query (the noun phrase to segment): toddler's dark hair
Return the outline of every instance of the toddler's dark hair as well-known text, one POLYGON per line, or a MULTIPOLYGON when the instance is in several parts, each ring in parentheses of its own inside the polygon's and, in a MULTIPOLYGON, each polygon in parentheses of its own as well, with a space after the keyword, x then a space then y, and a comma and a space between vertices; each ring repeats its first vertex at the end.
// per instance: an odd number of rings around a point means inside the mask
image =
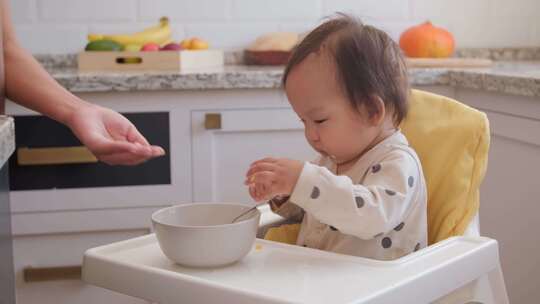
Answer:
POLYGON ((292 69, 299 64, 310 54, 319 51, 324 44, 335 63, 338 80, 349 100, 357 110, 361 104, 365 106, 370 116, 377 112, 375 97, 377 96, 382 99, 387 109, 393 110, 393 121, 396 126, 406 117, 408 108, 409 85, 405 61, 399 46, 383 31, 372 26, 363 24, 359 19, 343 14, 338 14, 338 16, 323 23, 308 34, 295 48, 288 62, 282 80, 284 87, 288 76, 292 69))

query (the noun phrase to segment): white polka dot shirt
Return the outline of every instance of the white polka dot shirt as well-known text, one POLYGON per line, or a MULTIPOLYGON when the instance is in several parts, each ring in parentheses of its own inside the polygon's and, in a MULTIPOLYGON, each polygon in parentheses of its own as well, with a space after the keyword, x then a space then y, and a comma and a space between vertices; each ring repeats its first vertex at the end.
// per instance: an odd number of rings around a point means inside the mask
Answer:
POLYGON ((272 203, 272 209, 277 213, 287 218, 301 220, 301 228, 297 241, 298 245, 346 254, 381 260, 389 260, 401 257, 427 245, 427 201, 426 186, 419 159, 401 132, 397 131, 367 152, 346 172, 339 176, 335 175, 337 165, 328 157, 322 157, 314 164, 306 162, 293 192, 288 200, 278 208, 272 203))

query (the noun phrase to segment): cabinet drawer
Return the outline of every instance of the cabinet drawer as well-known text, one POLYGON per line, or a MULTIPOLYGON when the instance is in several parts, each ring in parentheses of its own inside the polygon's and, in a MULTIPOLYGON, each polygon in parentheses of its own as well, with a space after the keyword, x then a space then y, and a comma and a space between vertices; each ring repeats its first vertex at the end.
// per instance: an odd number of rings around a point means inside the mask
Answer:
POLYGON ((17 153, 10 158, 10 190, 15 191, 20 190, 76 188, 120 186, 171 184, 170 159, 170 147, 169 112, 147 112, 143 113, 123 113, 152 144, 162 146, 167 154, 137 166, 112 166, 99 162, 94 162, 85 155, 83 146, 67 127, 46 117, 40 116, 15 116, 17 153), (82 159, 65 158, 65 163, 43 164, 47 162, 46 158, 40 165, 39 154, 48 153, 57 156, 59 151, 72 151, 75 149, 74 153, 83 152, 82 159), (26 153, 24 161, 21 157, 26 153))
POLYGON ((104 209, 59 211, 29 212, 13 213, 11 219, 12 235, 16 237, 23 236, 32 236, 69 233, 87 233, 101 231, 125 231, 151 227, 151 214, 161 208, 171 206, 169 205, 161 206, 120 208, 104 209))

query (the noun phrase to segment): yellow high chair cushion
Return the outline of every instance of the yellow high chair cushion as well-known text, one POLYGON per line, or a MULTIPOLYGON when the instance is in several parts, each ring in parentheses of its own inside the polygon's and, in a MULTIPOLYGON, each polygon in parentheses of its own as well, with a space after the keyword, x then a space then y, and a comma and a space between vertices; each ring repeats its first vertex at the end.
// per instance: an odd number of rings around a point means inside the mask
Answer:
POLYGON ((490 139, 488 119, 484 113, 446 97, 418 90, 412 90, 409 113, 401 125, 401 129, 406 136, 410 144, 416 151, 421 161, 427 185, 428 201, 428 242, 432 244, 452 236, 462 235, 473 218, 479 210, 479 188, 486 172, 490 139))
POLYGON ((300 228, 300 224, 285 224, 278 227, 273 227, 268 229, 266 233, 264 239, 268 240, 285 243, 290 244, 296 244, 297 237, 299 233, 300 228))
MULTIPOLYGON (((400 126, 410 144, 416 151, 421 161, 426 180, 428 197, 428 241, 432 244, 452 236, 462 235, 473 218, 479 210, 479 187, 485 175, 490 138, 488 121, 485 114, 452 99, 442 96, 418 90, 412 90, 410 101, 410 109, 406 119, 400 126)), ((264 239, 294 244, 299 231, 299 223, 295 229, 291 224, 269 229, 264 239)))

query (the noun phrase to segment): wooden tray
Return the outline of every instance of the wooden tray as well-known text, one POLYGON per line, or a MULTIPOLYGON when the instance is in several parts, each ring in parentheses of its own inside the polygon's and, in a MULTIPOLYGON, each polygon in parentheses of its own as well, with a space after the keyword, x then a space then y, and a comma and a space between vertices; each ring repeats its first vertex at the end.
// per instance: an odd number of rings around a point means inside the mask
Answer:
POLYGON ((78 53, 78 68, 80 72, 95 72, 99 71, 104 72, 143 71, 179 71, 192 70, 221 67, 224 65, 224 56, 222 50, 184 50, 180 51, 133 52, 108 52, 104 51, 82 52, 78 53))

